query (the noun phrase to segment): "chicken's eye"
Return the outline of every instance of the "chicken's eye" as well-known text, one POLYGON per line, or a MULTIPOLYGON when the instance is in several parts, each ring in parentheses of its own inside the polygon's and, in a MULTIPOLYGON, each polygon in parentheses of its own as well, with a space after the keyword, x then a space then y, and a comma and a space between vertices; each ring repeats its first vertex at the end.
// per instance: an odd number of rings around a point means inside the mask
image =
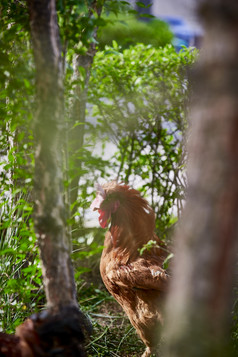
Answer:
POLYGON ((104 200, 104 203, 107 203, 112 202, 116 199, 115 194, 112 193, 112 194, 107 195, 104 200))

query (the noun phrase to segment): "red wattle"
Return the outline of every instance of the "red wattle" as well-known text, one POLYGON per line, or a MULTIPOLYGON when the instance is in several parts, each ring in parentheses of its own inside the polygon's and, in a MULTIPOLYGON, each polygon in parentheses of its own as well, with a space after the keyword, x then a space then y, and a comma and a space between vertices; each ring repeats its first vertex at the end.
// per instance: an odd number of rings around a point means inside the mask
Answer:
POLYGON ((100 225, 102 228, 106 228, 108 226, 110 217, 110 212, 102 211, 103 210, 98 210, 99 214, 100 214, 99 217, 99 221, 100 225))

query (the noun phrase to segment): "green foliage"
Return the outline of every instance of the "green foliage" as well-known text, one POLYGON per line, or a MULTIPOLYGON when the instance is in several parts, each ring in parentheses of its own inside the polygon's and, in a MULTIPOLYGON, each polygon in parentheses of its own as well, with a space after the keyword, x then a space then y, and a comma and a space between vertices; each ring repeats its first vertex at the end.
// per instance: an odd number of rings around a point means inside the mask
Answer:
POLYGON ((106 18, 101 16, 102 10, 107 14, 113 13, 116 16, 122 12, 126 14, 131 12, 131 6, 128 1, 101 0, 97 1, 91 0, 78 1, 72 0, 68 1, 62 0, 56 3, 57 7, 59 27, 63 48, 64 55, 67 56, 67 66, 71 65, 72 60, 75 53, 83 55, 86 54, 88 49, 92 43, 97 44, 96 35, 97 30, 106 26, 108 22, 106 18))
POLYGON ((185 49, 178 54, 171 45, 157 49, 151 46, 146 46, 141 44, 121 52, 119 46, 114 42, 114 47, 106 47, 105 51, 97 53, 91 75, 90 90, 90 101, 93 105, 93 113, 97 120, 98 130, 116 144, 118 150, 112 159, 113 167, 112 177, 131 183, 135 182, 149 200, 156 214, 157 232, 161 238, 168 234, 168 230, 174 225, 182 207, 184 189, 186 182, 186 178, 183 172, 185 161, 184 140, 186 125, 186 103, 188 99, 188 81, 187 74, 196 57, 196 51, 189 49, 185 49))
POLYGON ((0 7, 1 16, 0 21, 1 32, 0 37, 1 48, 0 61, 0 114, 1 118, 0 131, 0 153, 1 157, 0 176, 1 191, 0 196, 0 291, 0 329, 9 332, 14 332, 16 326, 37 309, 44 298, 42 286, 40 264, 33 226, 32 215, 33 204, 31 195, 32 187, 33 163, 33 140, 31 128, 32 111, 34 106, 33 96, 34 92, 34 73, 32 55, 29 37, 29 22, 26 4, 14 1, 2 1, 0 7))
MULTIPOLYGON (((0 302, 1 310, 0 329, 9 332, 14 332, 15 328, 25 317, 36 311, 43 298, 40 264, 32 220, 32 204, 30 199, 31 185, 31 180, 30 175, 24 177, 25 184, 20 187, 19 183, 14 186, 14 180, 20 179, 16 171, 13 179, 9 177, 2 178, 1 183, 2 191, 0 197, 0 269, 1 273, 0 278, 0 302)), ((8 161, 7 166, 3 161, 3 166, 13 168, 14 162, 8 161)))
POLYGON ((153 240, 149 240, 146 244, 145 243, 141 249, 138 249, 140 256, 142 256, 145 251, 149 251, 153 248, 158 248, 163 249, 168 253, 169 253, 165 260, 163 262, 163 269, 168 269, 170 261, 174 256, 174 254, 168 252, 170 251, 165 248, 163 248, 157 244, 157 242, 153 240))
MULTIPOLYGON (((181 211, 186 180, 183 170, 185 165, 184 134, 186 127, 186 108, 188 93, 187 71, 196 58, 196 52, 186 48, 178 54, 168 45, 173 37, 165 24, 156 20, 146 24, 137 21, 127 1, 101 0, 71 1, 56 1, 65 67, 65 94, 66 122, 70 116, 71 104, 75 97, 74 86, 79 85, 81 91, 85 88, 86 68, 80 67, 76 78, 73 67, 73 58, 77 55, 85 55, 92 44, 102 46, 111 43, 113 47, 105 46, 105 51, 97 53, 92 70, 89 94, 88 117, 85 127, 84 146, 73 154, 83 163, 77 169, 70 164, 66 166, 66 190, 75 176, 80 176, 78 201, 71 205, 79 205, 79 210, 69 219, 68 224, 78 223, 74 235, 72 257, 75 267, 78 296, 82 309, 90 315, 94 325, 94 336, 88 347, 89 356, 140 356, 144 348, 122 311, 101 285, 99 275, 99 260, 102 249, 104 230, 87 226, 87 211, 93 196, 94 184, 100 177, 106 180, 116 178, 129 182, 140 189, 153 206, 156 214, 157 233, 162 238, 167 237, 181 211), (117 153, 105 161, 104 155, 112 141, 117 153), (95 38, 95 30, 104 27, 98 44, 95 38), (142 44, 124 49, 138 42, 151 45, 147 46, 142 44), (105 16, 112 13, 116 15, 116 20, 105 16), (95 286, 88 284, 90 278, 95 282, 95 286), (104 6, 103 17, 100 11, 100 5, 104 6), (97 123, 91 120, 92 111, 97 123), (99 151, 95 151, 95 146, 100 147, 99 151), (126 16, 125 11, 133 16, 126 16), (119 15, 123 9, 124 16, 119 15)), ((32 218, 33 201, 32 194, 32 182, 34 161, 33 154, 32 119, 34 111, 34 67, 29 35, 29 21, 26 2, 2 0, 0 6, 0 46, 0 153, 1 157, 0 174, 1 193, 0 198, 0 328, 10 333, 28 316, 42 307, 45 301, 42 284, 38 253, 32 218)), ((233 339, 237 347, 237 312, 235 308, 233 339)), ((85 126, 78 119, 74 118, 73 126, 85 126)), ((172 255, 165 262, 165 269, 172 255)))
POLYGON ((104 49, 106 45, 112 46, 113 41, 116 41, 123 49, 136 44, 140 43, 153 45, 155 47, 165 46, 167 44, 171 43, 173 36, 167 24, 160 20, 155 19, 147 23, 140 21, 133 16, 125 16, 118 16, 106 18, 108 24, 102 28, 99 34, 98 40, 100 49, 104 49))
POLYGON ((163 269, 166 269, 164 270, 168 269, 170 262, 170 261, 174 256, 173 252, 172 254, 171 252, 166 258, 163 263, 163 269))
POLYGON ((148 250, 146 251, 150 251, 153 248, 158 247, 157 242, 152 240, 149 240, 146 244, 145 243, 141 249, 139 249, 140 256, 142 256, 144 252, 144 251, 148 250))

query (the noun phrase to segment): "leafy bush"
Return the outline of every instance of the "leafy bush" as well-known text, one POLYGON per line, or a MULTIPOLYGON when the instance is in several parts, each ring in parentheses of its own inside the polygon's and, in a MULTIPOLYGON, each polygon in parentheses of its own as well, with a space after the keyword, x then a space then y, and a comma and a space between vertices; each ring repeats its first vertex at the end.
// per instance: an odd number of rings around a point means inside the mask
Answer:
POLYGON ((104 27, 103 27, 99 33, 98 39, 99 43, 99 48, 102 49, 107 45, 111 46, 114 40, 123 48, 127 48, 131 45, 136 45, 137 43, 150 44, 156 47, 164 46, 167 44, 171 43, 173 36, 167 24, 160 20, 155 19, 147 23, 138 20, 134 17, 129 16, 119 17, 113 17, 109 18, 109 23, 104 27))
POLYGON ((122 52, 115 42, 113 48, 106 47, 105 51, 97 53, 92 71, 90 87, 90 101, 94 107, 94 115, 97 119, 98 130, 116 144, 118 151, 111 161, 113 165, 112 177, 135 185, 146 195, 155 211, 157 224, 157 232, 162 238, 173 224, 179 215, 181 210, 186 179, 183 169, 185 163, 184 140, 185 130, 187 126, 186 115, 186 102, 188 98, 188 80, 187 76, 189 67, 193 64, 196 57, 196 51, 189 49, 185 49, 178 54, 171 45, 158 49, 140 44, 122 52))
MULTIPOLYGON (((42 285, 40 264, 38 252, 35 242, 35 238, 31 216, 32 212, 32 207, 23 196, 18 201, 11 205, 9 201, 1 202, 1 208, 0 255, 0 268, 1 272, 0 279, 0 304, 1 308, 0 329, 9 332, 14 332, 15 328, 28 316, 35 312, 42 301, 44 295, 42 285), (6 211, 10 208, 10 212, 6 211)), ((12 195, 14 196, 20 192, 17 192, 12 195)))
MULTIPOLYGON (((44 299, 41 275, 40 262, 33 225, 32 215, 33 205, 31 196, 32 188, 32 158, 30 150, 31 144, 28 139, 28 144, 21 131, 17 135, 18 140, 17 145, 9 147, 9 143, 7 139, 11 138, 12 142, 16 139, 16 131, 8 131, 8 137, 2 135, 0 143, 2 149, 7 148, 5 155, 1 157, 0 174, 1 190, 0 199, 0 269, 1 273, 0 278, 0 303, 1 309, 0 330, 11 332, 28 316, 37 310, 44 299), (26 155, 24 148, 29 150, 26 155)), ((11 121, 12 126, 15 121, 11 121)))
POLYGON ((33 158, 31 122, 32 118, 34 87, 33 81, 34 77, 33 63, 28 30, 28 14, 26 6, 17 4, 13 1, 5 1, 1 3, 1 16, 0 20, 1 30, 0 40, 1 44, 0 65, 0 113, 1 117, 0 128, 0 154, 1 158, 0 169, 0 183, 1 187, 0 200, 0 323, 0 331, 14 332, 16 326, 20 324, 26 317, 37 310, 44 299, 39 258, 33 226, 32 213, 33 207, 32 190, 33 158))

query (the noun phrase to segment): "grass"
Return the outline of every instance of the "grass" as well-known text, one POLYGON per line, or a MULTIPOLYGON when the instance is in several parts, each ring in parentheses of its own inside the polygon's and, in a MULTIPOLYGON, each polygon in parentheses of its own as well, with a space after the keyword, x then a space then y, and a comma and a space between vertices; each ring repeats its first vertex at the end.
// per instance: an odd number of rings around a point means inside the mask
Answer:
POLYGON ((145 348, 144 345, 137 335, 129 320, 120 306, 113 297, 111 297, 104 287, 96 288, 92 284, 90 287, 82 289, 79 293, 81 309, 90 316, 93 326, 93 334, 87 348, 88 357, 102 356, 119 357, 134 357, 141 356, 145 348))

